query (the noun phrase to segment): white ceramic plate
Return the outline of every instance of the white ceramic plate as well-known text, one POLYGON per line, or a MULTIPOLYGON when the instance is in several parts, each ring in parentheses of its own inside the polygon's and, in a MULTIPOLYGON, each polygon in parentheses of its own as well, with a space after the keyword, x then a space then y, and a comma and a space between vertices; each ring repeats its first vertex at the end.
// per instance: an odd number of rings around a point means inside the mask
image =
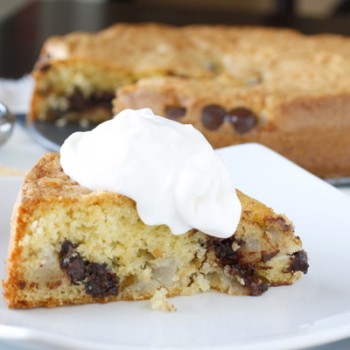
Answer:
MULTIPOLYGON (((278 212, 286 213, 293 221, 309 255, 311 267, 308 274, 292 286, 271 288, 261 297, 232 297, 213 292, 190 297, 177 297, 172 300, 179 311, 172 313, 164 313, 151 310, 148 302, 125 302, 50 309, 8 310, 4 301, 0 300, 0 340, 14 344, 40 346, 44 348, 102 349, 268 349, 304 348, 326 343, 350 336, 350 281, 349 276, 350 256, 349 252, 350 240, 350 199, 339 191, 266 148, 255 144, 250 144, 223 149, 219 151, 226 161, 238 188, 271 206, 278 212)), ((0 184, 0 260, 5 260, 9 237, 11 211, 19 185, 19 179, 1 179, 0 184)), ((0 277, 3 278, 4 263, 0 277)))

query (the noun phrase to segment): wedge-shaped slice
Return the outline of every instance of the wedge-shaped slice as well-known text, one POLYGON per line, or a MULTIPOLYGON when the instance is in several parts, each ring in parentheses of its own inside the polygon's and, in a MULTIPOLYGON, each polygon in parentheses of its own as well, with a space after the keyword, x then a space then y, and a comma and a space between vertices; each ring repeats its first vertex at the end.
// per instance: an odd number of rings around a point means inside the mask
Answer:
POLYGON ((108 192, 92 192, 73 181, 61 170, 58 154, 46 154, 26 176, 14 211, 11 241, 7 265, 7 279, 3 283, 5 297, 10 308, 23 308, 104 302, 120 300, 135 300, 151 298, 158 290, 166 290, 167 296, 190 295, 212 289, 233 295, 260 295, 271 286, 291 284, 307 271, 308 266, 306 253, 302 248, 300 239, 294 235, 293 224, 284 216, 278 215, 261 203, 238 191, 243 208, 240 224, 232 237, 225 239, 214 238, 194 229, 182 235, 173 235, 166 226, 147 226, 140 220, 133 201, 124 196, 108 192))

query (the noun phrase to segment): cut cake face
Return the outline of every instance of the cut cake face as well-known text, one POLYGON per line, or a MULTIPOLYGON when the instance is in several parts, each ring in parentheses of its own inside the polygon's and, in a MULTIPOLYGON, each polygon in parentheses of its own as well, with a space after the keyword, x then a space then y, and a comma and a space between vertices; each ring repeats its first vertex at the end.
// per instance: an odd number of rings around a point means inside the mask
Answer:
POLYGON ((62 170, 58 154, 46 154, 25 177, 14 211, 10 247, 7 263, 7 276, 3 284, 5 297, 10 308, 50 307, 122 300, 139 300, 153 298, 160 291, 168 296, 191 295, 213 289, 231 295, 261 295, 271 286, 288 285, 300 278, 308 269, 307 257, 300 240, 294 233, 294 226, 285 216, 277 214, 263 204, 237 191, 242 207, 242 216, 236 232, 230 238, 220 239, 193 229, 182 235, 173 235, 166 225, 147 226, 143 223, 138 215, 134 201, 124 196, 109 192, 93 192, 69 178, 62 170))

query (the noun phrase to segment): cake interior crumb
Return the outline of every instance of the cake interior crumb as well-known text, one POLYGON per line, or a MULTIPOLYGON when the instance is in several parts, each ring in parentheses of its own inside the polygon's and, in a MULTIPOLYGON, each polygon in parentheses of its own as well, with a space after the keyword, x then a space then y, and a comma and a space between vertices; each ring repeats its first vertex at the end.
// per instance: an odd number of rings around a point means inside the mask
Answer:
POLYGON ((150 300, 152 309, 167 312, 173 312, 177 310, 175 306, 167 300, 167 292, 166 288, 160 288, 155 292, 153 296, 150 300))

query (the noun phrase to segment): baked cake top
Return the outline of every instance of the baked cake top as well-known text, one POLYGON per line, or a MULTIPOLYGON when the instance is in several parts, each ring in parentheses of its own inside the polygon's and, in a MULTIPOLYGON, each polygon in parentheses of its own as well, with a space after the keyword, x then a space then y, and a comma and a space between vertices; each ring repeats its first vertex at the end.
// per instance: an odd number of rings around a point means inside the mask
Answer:
POLYGON ((203 78, 224 77, 242 86, 262 84, 267 91, 278 95, 305 94, 305 93, 317 95, 323 92, 338 92, 349 91, 350 81, 350 66, 348 59, 350 52, 350 39, 339 35, 317 35, 307 36, 292 30, 250 27, 210 26, 198 25, 179 27, 150 23, 142 24, 117 24, 100 32, 93 34, 78 32, 59 37, 53 37, 47 40, 43 48, 37 67, 41 68, 56 61, 80 61, 89 62, 102 67, 123 71, 136 79, 157 75, 165 75, 192 78, 203 78))

